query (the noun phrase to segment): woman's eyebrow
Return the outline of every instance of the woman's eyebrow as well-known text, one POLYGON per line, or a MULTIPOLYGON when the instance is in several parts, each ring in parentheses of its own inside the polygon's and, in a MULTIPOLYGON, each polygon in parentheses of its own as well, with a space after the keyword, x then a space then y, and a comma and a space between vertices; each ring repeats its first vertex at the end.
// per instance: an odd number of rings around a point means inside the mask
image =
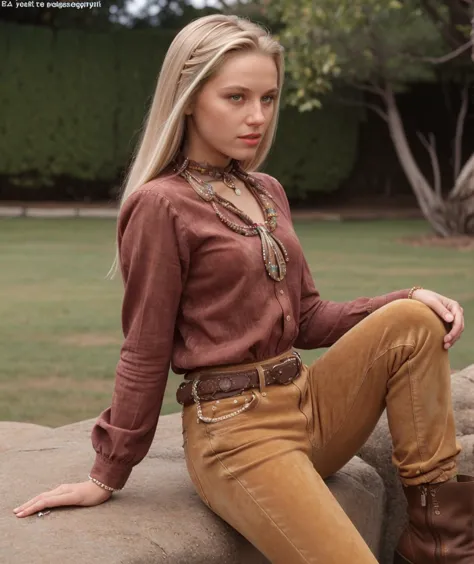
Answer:
MULTIPOLYGON (((248 88, 240 85, 231 85, 221 88, 224 90, 240 90, 246 92, 250 92, 252 91, 248 88)), ((266 91, 267 95, 269 93, 274 93, 278 92, 278 87, 273 87, 266 91)))

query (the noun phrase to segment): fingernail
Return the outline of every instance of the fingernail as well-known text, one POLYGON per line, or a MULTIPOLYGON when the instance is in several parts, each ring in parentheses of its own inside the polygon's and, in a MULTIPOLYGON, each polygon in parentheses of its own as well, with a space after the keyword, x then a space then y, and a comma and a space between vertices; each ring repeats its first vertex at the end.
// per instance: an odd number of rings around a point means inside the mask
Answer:
POLYGON ((15 513, 17 513, 19 510, 19 508, 16 508, 12 511, 15 513))
POLYGON ((446 314, 445 317, 446 320, 452 320, 453 318, 452 314, 446 314))

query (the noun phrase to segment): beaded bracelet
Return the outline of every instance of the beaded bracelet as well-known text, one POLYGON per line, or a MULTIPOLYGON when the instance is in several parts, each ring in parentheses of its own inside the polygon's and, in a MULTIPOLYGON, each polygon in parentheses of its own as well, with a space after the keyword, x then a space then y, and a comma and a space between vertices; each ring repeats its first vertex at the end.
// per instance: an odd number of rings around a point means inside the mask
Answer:
POLYGON ((94 478, 89 474, 88 477, 91 481, 100 487, 108 491, 112 492, 119 491, 120 488, 113 488, 106 485, 94 478))
POLYGON ((413 294, 416 290, 420 290, 424 289, 420 286, 415 286, 411 288, 408 294, 408 299, 413 299, 413 294))

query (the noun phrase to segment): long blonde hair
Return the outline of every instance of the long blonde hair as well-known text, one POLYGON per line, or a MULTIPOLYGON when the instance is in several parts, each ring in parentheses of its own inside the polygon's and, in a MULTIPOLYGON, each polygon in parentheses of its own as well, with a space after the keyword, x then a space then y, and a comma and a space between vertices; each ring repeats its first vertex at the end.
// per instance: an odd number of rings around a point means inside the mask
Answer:
MULTIPOLYGON (((144 128, 133 159, 126 177, 120 203, 120 209, 128 197, 140 187, 160 174, 173 160, 181 147, 185 130, 185 110, 191 100, 206 80, 213 76, 225 61, 228 54, 239 50, 258 51, 273 57, 277 66, 279 91, 275 104, 275 111, 270 124, 253 158, 240 164, 247 171, 256 170, 264 161, 274 140, 278 119, 280 96, 284 75, 283 47, 270 34, 267 30, 258 25, 238 16, 217 14, 200 18, 187 25, 175 37, 166 54, 158 79, 152 103, 145 121, 144 128)), ((117 270, 119 259, 118 252, 108 276, 113 277, 117 270)))

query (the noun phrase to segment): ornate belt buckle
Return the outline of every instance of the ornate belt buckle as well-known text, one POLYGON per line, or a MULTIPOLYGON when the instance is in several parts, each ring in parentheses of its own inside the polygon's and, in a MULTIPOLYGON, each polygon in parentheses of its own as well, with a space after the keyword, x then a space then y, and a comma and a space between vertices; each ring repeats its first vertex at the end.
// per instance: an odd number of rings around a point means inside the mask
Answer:
POLYGON ((282 385, 288 385, 294 381, 299 375, 303 363, 301 357, 299 353, 293 350, 293 356, 284 360, 284 361, 276 364, 272 367, 271 371, 275 373, 273 377, 275 381, 282 385), (283 377, 283 370, 280 368, 293 360, 296 359, 296 369, 294 375, 284 380, 283 377))

